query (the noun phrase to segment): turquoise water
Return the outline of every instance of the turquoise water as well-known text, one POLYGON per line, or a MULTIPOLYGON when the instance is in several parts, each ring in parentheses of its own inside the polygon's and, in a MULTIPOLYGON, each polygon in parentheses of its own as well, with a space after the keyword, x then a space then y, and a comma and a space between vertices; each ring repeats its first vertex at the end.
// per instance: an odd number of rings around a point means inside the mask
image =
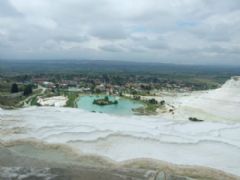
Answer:
POLYGON ((93 112, 92 111, 104 113, 120 115, 132 115, 134 114, 132 110, 132 108, 137 108, 143 106, 141 103, 127 99, 115 96, 108 96, 109 98, 109 100, 118 100, 118 104, 114 104, 110 105, 100 106, 92 103, 94 99, 98 99, 106 97, 103 95, 100 96, 81 96, 77 102, 78 109, 79 108, 89 111, 93 112))

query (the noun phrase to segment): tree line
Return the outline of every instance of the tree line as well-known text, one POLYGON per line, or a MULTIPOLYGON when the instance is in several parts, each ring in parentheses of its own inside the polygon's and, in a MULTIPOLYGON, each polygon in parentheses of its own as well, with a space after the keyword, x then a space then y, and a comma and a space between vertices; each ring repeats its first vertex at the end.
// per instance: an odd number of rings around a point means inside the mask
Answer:
MULTIPOLYGON (((29 85, 25 85, 23 89, 23 94, 24 96, 28 96, 28 95, 32 94, 33 90, 32 91, 33 87, 31 84, 27 84, 29 85)), ((16 93, 21 92, 17 84, 15 83, 13 83, 11 87, 11 93, 16 93)))

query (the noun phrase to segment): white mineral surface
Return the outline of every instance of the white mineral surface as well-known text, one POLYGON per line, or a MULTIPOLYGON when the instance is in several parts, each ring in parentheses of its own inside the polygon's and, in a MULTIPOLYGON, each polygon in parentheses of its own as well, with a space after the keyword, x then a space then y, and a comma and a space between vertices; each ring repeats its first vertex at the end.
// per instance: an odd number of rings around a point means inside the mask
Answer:
POLYGON ((201 114, 200 118, 204 118, 205 122, 193 122, 155 116, 139 116, 121 117, 105 114, 87 112, 79 109, 55 107, 32 107, 14 110, 0 110, 0 140, 4 143, 22 140, 40 141, 51 144, 62 144, 70 147, 78 153, 99 155, 117 161, 128 160, 138 158, 151 158, 165 161, 181 165, 198 165, 218 169, 240 176, 240 95, 239 91, 240 83, 239 78, 229 80, 222 88, 202 93, 198 96, 194 94, 192 96, 182 97, 175 101, 182 105, 179 109, 180 114, 185 112, 190 114, 190 110, 194 110, 192 117, 201 114))

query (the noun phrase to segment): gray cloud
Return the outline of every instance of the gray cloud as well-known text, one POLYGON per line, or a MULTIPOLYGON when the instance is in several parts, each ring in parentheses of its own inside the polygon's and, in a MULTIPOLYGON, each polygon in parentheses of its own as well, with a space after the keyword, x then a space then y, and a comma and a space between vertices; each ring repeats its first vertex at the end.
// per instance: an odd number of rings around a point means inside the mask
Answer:
POLYGON ((123 52, 124 50, 124 48, 117 46, 113 44, 111 45, 107 45, 100 47, 102 50, 112 52, 123 52))
POLYGON ((116 25, 113 21, 111 24, 104 24, 96 25, 92 27, 89 33, 92 35, 102 39, 111 40, 120 39, 124 39, 128 37, 127 35, 128 35, 124 28, 120 25, 116 23, 116 25))
POLYGON ((16 16, 21 16, 21 13, 20 13, 13 7, 12 6, 8 1, 2 0, 4 1, 0 1, 0 15, 1 17, 16 16))
POLYGON ((126 0, 101 0, 97 1, 77 0, 59 0, 58 2, 47 0, 5 0, 0 2, 0 58, 13 59, 35 59, 44 58, 49 59, 53 58, 98 59, 109 59, 141 61, 147 61, 200 64, 216 63, 229 64, 240 64, 240 4, 238 0, 221 0, 217 1, 213 0, 134 0, 130 1, 126 0))
POLYGON ((63 41, 70 42, 83 42, 88 40, 89 38, 86 36, 74 35, 76 36, 69 34, 67 35, 59 35, 55 37, 53 37, 53 39, 59 42, 63 41))

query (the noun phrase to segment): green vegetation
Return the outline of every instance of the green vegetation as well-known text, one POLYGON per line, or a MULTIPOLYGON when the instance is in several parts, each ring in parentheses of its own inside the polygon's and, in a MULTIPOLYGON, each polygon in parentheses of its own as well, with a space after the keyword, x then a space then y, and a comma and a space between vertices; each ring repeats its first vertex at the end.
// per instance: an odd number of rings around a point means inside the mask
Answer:
POLYGON ((12 93, 18 93, 19 91, 18 86, 15 82, 13 85, 12 83, 11 92, 12 93))
POLYGON ((74 92, 65 92, 63 95, 68 97, 68 100, 66 104, 66 107, 76 107, 76 100, 79 96, 79 94, 74 92))
POLYGON ((26 96, 30 95, 31 93, 32 95, 32 85, 29 84, 25 86, 24 89, 23 95, 26 96))
POLYGON ((143 107, 138 108, 134 109, 132 109, 135 114, 140 115, 156 115, 157 113, 158 106, 150 104, 145 104, 145 106, 143 107))
POLYGON ((153 98, 147 101, 149 102, 147 103, 155 105, 159 103, 153 98))
POLYGON ((31 99, 30 104, 32 106, 40 106, 40 104, 36 101, 38 100, 38 96, 35 96, 31 99))
POLYGON ((1 77, 0 75, 0 107, 5 108, 16 108, 21 107, 23 106, 25 101, 29 101, 29 103, 31 99, 30 95, 38 94, 39 92, 38 90, 34 90, 32 89, 37 87, 35 86, 28 82, 29 83, 25 83, 17 81, 18 78, 14 76, 15 77, 1 77))
POLYGON ((9 108, 18 107, 22 107, 20 106, 23 104, 19 103, 25 99, 24 97, 20 95, 18 96, 2 95, 0 97, 0 107, 3 106, 1 107, 9 108))
POLYGON ((99 99, 94 99, 93 104, 99 105, 102 106, 116 104, 118 104, 118 101, 116 100, 112 101, 108 99, 110 98, 107 96, 103 97, 105 98, 99 99))
MULTIPOLYGON (((75 61, 77 62, 66 61, 46 63, 38 62, 24 62, 16 63, 1 62, 2 70, 0 74, 0 105, 9 106, 18 106, 23 104, 26 100, 28 104, 37 105, 37 98, 36 94, 40 94, 33 89, 38 85, 43 91, 42 97, 46 97, 63 95, 69 98, 66 107, 76 107, 75 101, 78 97, 80 93, 85 94, 95 94, 95 93, 121 96, 132 95, 134 100, 141 101, 141 96, 154 96, 163 91, 185 92, 187 91, 204 90, 217 88, 232 76, 240 74, 240 68, 232 67, 218 67, 196 66, 173 65, 150 63, 138 63, 94 61, 75 61)), ((158 108, 163 108, 166 102, 156 102, 153 98, 148 102, 144 102, 145 107, 142 111, 148 113, 155 113, 158 108)), ((95 103, 100 105, 117 104, 118 102, 112 102, 108 100, 96 100, 95 103)))
POLYGON ((144 103, 144 107, 142 107, 134 109, 132 110, 138 115, 155 115, 157 114, 157 110, 160 109, 166 108, 165 107, 165 101, 161 101, 160 103, 153 98, 149 100, 141 101, 144 103))

